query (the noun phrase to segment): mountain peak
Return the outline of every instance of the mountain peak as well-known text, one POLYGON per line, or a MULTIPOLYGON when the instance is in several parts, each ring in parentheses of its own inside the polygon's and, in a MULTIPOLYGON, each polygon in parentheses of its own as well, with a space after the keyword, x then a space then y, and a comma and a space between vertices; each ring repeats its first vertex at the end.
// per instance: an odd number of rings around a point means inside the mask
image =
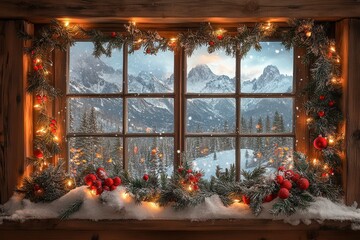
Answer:
POLYGON ((280 74, 279 70, 276 66, 272 65, 269 65, 265 67, 263 71, 263 76, 264 74, 268 74, 279 75, 280 74))
POLYGON ((188 79, 192 78, 197 79, 208 79, 209 77, 213 77, 215 75, 211 70, 206 64, 201 64, 197 65, 193 68, 190 71, 188 75, 188 79))

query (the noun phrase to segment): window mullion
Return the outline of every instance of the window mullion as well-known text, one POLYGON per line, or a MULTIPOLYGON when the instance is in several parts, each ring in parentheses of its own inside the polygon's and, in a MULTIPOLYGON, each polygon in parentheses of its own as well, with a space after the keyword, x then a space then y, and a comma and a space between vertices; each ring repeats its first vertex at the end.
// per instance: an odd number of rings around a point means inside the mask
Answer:
POLYGON ((240 180, 241 164, 241 151, 240 146, 241 146, 240 142, 241 140, 239 135, 241 131, 240 119, 241 117, 241 100, 240 96, 241 82, 240 76, 241 70, 241 58, 239 52, 239 50, 237 50, 236 59, 236 75, 235 92, 237 96, 235 100, 236 102, 236 131, 237 137, 236 135, 235 144, 235 162, 236 176, 236 180, 239 181, 240 180))
POLYGON ((123 143, 123 153, 122 151, 123 157, 123 169, 128 170, 129 161, 128 156, 128 142, 126 137, 127 129, 128 110, 127 108, 128 104, 127 103, 127 99, 124 95, 128 93, 128 47, 127 43, 125 43, 123 49, 123 93, 122 91, 123 97, 123 137, 122 135, 123 143))

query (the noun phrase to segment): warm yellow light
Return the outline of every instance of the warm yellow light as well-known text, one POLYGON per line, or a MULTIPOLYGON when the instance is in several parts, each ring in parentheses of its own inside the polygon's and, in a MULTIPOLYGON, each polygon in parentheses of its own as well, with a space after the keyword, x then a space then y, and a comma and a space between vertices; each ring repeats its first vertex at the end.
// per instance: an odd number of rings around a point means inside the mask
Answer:
POLYGON ((328 139, 329 144, 332 145, 336 142, 335 141, 333 137, 331 136, 329 136, 328 139))
POLYGON ((335 52, 336 50, 337 49, 333 46, 331 46, 330 49, 331 52, 335 52))
POLYGON ((39 109, 41 109, 41 105, 40 104, 36 104, 35 103, 34 108, 38 110, 39 109))
POLYGON ((40 63, 41 61, 41 59, 37 58, 36 61, 36 63, 40 63))
POLYGON ((306 36, 309 37, 311 37, 312 33, 313 32, 309 31, 307 33, 306 31, 306 36))
POLYGON ((271 23, 269 21, 265 27, 266 30, 269 30, 271 27, 271 23))
POLYGON ((335 77, 334 76, 331 80, 331 81, 333 84, 337 84, 338 83, 338 79, 335 77))
POLYGON ((309 124, 311 124, 313 120, 314 119, 310 117, 306 119, 306 123, 309 124))
POLYGON ((73 182, 70 178, 67 182, 67 186, 70 187, 74 186, 73 185, 73 182))
POLYGON ((172 42, 176 42, 177 40, 177 38, 171 38, 170 41, 172 42))
POLYGON ((64 26, 67 27, 69 26, 70 22, 68 21, 64 21, 64 26))
POLYGON ((91 195, 96 195, 97 192, 96 189, 91 189, 90 191, 91 195))
POLYGON ((129 195, 125 192, 124 191, 121 195, 121 196, 125 201, 127 199, 129 195))
POLYGON ((140 38, 140 39, 137 40, 136 43, 140 43, 144 40, 140 38))
POLYGON ((55 141, 59 141, 59 138, 56 136, 54 136, 53 140, 55 141))
POLYGON ((49 73, 46 69, 44 72, 44 75, 48 75, 49 73))
POLYGON ((41 134, 46 132, 46 129, 43 127, 39 129, 35 132, 38 134, 41 134))
POLYGON ((324 170, 328 169, 328 165, 326 163, 323 167, 324 170))
POLYGON ((226 31, 223 29, 219 29, 218 30, 217 29, 215 33, 217 34, 215 35, 221 35, 226 31))
POLYGON ((315 157, 312 161, 312 163, 314 166, 318 165, 318 161, 315 157))
POLYGON ((192 185, 189 185, 188 187, 188 191, 192 191, 193 190, 192 185))
POLYGON ((239 203, 241 201, 238 199, 234 199, 234 203, 239 203))
POLYGON ((337 63, 340 63, 340 59, 338 57, 336 60, 337 63))

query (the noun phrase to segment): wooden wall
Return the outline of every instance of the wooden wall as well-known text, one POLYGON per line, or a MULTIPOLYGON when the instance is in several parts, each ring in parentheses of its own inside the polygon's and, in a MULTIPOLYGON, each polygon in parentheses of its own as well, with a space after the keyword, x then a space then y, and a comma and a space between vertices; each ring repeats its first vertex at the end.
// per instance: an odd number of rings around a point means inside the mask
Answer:
POLYGON ((30 155, 32 138, 32 100, 31 96, 26 94, 26 79, 28 63, 28 59, 23 53, 24 42, 17 36, 19 30, 31 31, 31 26, 22 21, 0 21, 0 116, 0 202, 3 203, 11 197, 15 188, 19 182, 20 178, 25 172, 25 158, 30 155))
POLYGON ((82 20, 98 22, 103 21, 111 22, 125 20, 134 19, 138 22, 147 21, 169 22, 180 21, 202 21, 210 19, 220 21, 259 21, 259 19, 270 19, 298 18, 337 19, 353 17, 359 17, 360 8, 360 4, 359 0, 305 0, 301 1, 295 0, 235 0, 231 1, 219 0, 203 0, 199 1, 189 0, 106 0, 99 1, 89 0, 64 0, 60 1, 52 0, 42 0, 38 1, 30 0, 2 0, 0 10, 0 18, 13 18, 28 19, 34 21, 45 21, 50 18, 76 18, 82 20))

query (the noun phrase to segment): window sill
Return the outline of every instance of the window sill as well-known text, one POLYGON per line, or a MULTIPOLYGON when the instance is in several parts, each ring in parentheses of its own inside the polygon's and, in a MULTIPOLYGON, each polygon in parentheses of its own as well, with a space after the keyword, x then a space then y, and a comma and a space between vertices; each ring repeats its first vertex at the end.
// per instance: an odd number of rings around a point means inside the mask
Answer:
POLYGON ((4 239, 20 240, 31 239, 92 239, 97 240, 112 239, 116 236, 122 236, 122 239, 137 239, 146 237, 146 239, 169 239, 169 234, 173 234, 172 239, 185 239, 190 236, 206 237, 207 240, 226 238, 226 240, 239 239, 240 234, 246 239, 275 239, 308 239, 360 239, 360 231, 355 231, 351 230, 351 222, 347 221, 336 221, 330 220, 326 221, 321 224, 313 220, 309 226, 302 223, 296 226, 284 223, 282 220, 277 221, 266 219, 254 219, 238 220, 240 219, 198 221, 184 220, 104 220, 97 221, 71 219, 61 221, 57 219, 34 220, 36 219, 23 222, 13 221, 4 221, 0 226, 0 235, 5 237, 4 239))

